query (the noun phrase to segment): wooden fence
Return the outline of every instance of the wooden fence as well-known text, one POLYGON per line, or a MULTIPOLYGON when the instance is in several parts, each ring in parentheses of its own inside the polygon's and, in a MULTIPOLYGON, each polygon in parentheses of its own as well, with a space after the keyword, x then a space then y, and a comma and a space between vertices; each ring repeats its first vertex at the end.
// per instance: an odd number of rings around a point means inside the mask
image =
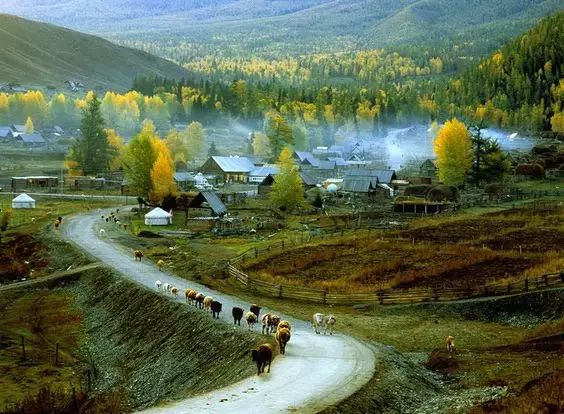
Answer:
POLYGON ((352 293, 342 294, 307 288, 274 284, 251 277, 237 268, 230 262, 227 268, 229 276, 233 278, 250 292, 283 299, 292 299, 315 303, 332 304, 338 305, 343 304, 373 304, 378 303, 382 305, 405 304, 439 301, 444 301, 483 297, 497 296, 521 293, 542 289, 558 287, 564 285, 564 270, 558 273, 546 274, 537 278, 523 280, 515 282, 498 282, 479 287, 459 288, 431 288, 393 289, 377 291, 373 293, 352 293))

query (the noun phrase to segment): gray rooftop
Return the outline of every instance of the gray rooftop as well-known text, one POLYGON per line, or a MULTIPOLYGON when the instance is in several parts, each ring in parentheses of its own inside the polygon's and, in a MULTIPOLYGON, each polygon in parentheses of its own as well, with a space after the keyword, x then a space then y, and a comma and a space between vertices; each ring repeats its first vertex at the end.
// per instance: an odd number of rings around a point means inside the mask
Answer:
POLYGON ((362 193, 366 193, 370 190, 375 188, 375 184, 374 184, 372 179, 368 177, 349 177, 348 179, 346 176, 343 182, 343 188, 342 186, 343 191, 352 192, 362 193))
POLYGON ((0 137, 4 138, 10 136, 12 132, 12 129, 8 126, 0 126, 0 137))
POLYGON ((345 179, 350 178, 356 177, 369 178, 376 181, 373 185, 377 183, 389 184, 393 180, 397 178, 394 170, 379 170, 363 168, 358 168, 346 171, 345 175, 345 179))
POLYGON ((20 139, 25 143, 31 144, 34 143, 44 143, 46 142, 42 136, 41 134, 37 133, 30 134, 22 133, 18 135, 18 139, 20 139))
POLYGON ((203 190, 190 202, 189 207, 201 207, 203 202, 207 202, 214 214, 218 215, 227 213, 227 209, 216 193, 212 190, 203 190))
POLYGON ((217 156, 213 156, 212 158, 222 170, 227 173, 232 172, 246 172, 248 173, 255 169, 254 164, 248 158, 244 157, 231 157, 217 156))

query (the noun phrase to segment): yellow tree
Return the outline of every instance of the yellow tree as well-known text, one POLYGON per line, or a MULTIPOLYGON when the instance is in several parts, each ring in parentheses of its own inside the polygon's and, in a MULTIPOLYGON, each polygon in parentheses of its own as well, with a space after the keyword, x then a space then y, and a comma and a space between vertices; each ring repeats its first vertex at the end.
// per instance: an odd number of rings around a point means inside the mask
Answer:
POLYGON ((109 163, 110 171, 117 171, 123 168, 123 160, 122 156, 123 148, 123 141, 122 137, 118 135, 114 129, 106 129, 107 139, 109 145, 110 153, 111 157, 109 163))
POLYGON ((176 191, 173 180, 173 162, 168 149, 165 144, 164 146, 160 146, 156 160, 151 171, 152 190, 150 194, 151 200, 158 202, 164 199, 164 197, 175 192, 176 191))
POLYGON ((167 135, 166 140, 166 144, 172 157, 174 161, 183 161, 184 163, 188 161, 188 148, 185 135, 180 133, 175 129, 171 129, 167 135))
POLYGON ((557 133, 564 134, 564 112, 558 112, 553 115, 550 120, 552 129, 552 131, 557 133))
POLYGON ((205 138, 202 124, 198 122, 191 122, 187 127, 185 133, 185 137, 188 147, 189 154, 194 158, 200 155, 203 151, 205 138))
POLYGON ((437 158, 437 162, 439 179, 445 184, 450 185, 459 185, 464 183, 467 172, 471 169, 472 161, 472 147, 470 135, 465 125, 454 117, 452 120, 446 122, 439 132, 434 142, 434 151, 437 158))
POLYGON ((295 164, 292 158, 292 151, 286 146, 281 152, 277 162, 277 166, 280 172, 276 175, 269 198, 271 203, 276 207, 284 210, 289 211, 301 205, 304 201, 303 192, 303 185, 298 168, 295 164))
POLYGON ((33 134, 34 132, 34 125, 32 120, 31 117, 28 116, 25 123, 25 133, 28 134, 33 134))
POLYGON ((254 132, 253 135, 252 147, 253 149, 253 154, 256 155, 265 157, 269 155, 270 153, 269 139, 264 133, 258 132, 254 132))

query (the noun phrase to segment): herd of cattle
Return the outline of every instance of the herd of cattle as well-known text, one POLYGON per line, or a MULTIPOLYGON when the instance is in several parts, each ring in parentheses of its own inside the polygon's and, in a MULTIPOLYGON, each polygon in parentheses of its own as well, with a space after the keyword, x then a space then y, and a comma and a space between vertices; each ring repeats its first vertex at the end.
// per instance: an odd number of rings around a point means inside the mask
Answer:
MULTIPOLYGON (((262 326, 262 334, 270 335, 274 333, 282 355, 285 354, 286 346, 291 338, 291 325, 287 320, 282 320, 278 315, 267 313, 260 318, 260 313, 261 307, 253 303, 247 311, 240 307, 236 306, 232 308, 233 325, 241 326, 241 321, 244 317, 248 330, 252 330, 260 319, 262 326)), ((219 319, 219 314, 222 312, 223 304, 212 297, 205 294, 189 288, 184 291, 184 296, 186 303, 204 311, 211 313, 213 318, 219 319)), ((270 372, 270 365, 272 360, 273 350, 271 344, 262 344, 256 349, 252 350, 252 359, 257 365, 257 374, 260 375, 268 365, 268 372, 270 372)), ((336 322, 335 316, 318 313, 313 315, 312 324, 314 331, 319 334, 322 327, 325 333, 333 334, 333 328, 336 322)), ((178 288, 174 285, 157 280, 155 283, 155 288, 158 292, 162 292, 178 298, 180 292, 178 288)), ((135 260, 141 260, 144 254, 140 251, 134 251, 135 260)), ((164 264, 160 260, 157 265, 161 271, 164 264)))

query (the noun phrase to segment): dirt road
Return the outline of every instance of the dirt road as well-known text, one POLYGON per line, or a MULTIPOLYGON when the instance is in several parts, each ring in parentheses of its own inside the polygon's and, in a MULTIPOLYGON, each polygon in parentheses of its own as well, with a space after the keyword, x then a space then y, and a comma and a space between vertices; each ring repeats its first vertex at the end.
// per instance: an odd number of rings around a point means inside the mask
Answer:
MULTIPOLYGON (((273 363, 270 374, 251 377, 225 388, 195 397, 176 401, 144 411, 148 413, 267 413, 314 413, 343 399, 362 387, 373 375, 375 364, 374 351, 353 338, 338 333, 332 336, 317 335, 313 332, 309 323, 281 315, 293 324, 292 337, 285 355, 278 356, 273 363)), ((238 306, 248 309, 249 304, 235 297, 216 292, 194 282, 184 280, 166 272, 161 272, 149 261, 135 261, 131 250, 114 244, 103 236, 99 237, 97 227, 100 223, 100 211, 68 219, 63 233, 68 239, 127 278, 154 290, 155 280, 174 284, 182 292, 187 288, 192 288, 211 296, 223 303, 222 319, 231 324, 231 307, 238 306)), ((247 329, 244 327, 234 327, 234 329, 247 329)), ((261 313, 271 311, 264 308, 261 313)), ((320 312, 325 310, 320 305, 320 312)))

